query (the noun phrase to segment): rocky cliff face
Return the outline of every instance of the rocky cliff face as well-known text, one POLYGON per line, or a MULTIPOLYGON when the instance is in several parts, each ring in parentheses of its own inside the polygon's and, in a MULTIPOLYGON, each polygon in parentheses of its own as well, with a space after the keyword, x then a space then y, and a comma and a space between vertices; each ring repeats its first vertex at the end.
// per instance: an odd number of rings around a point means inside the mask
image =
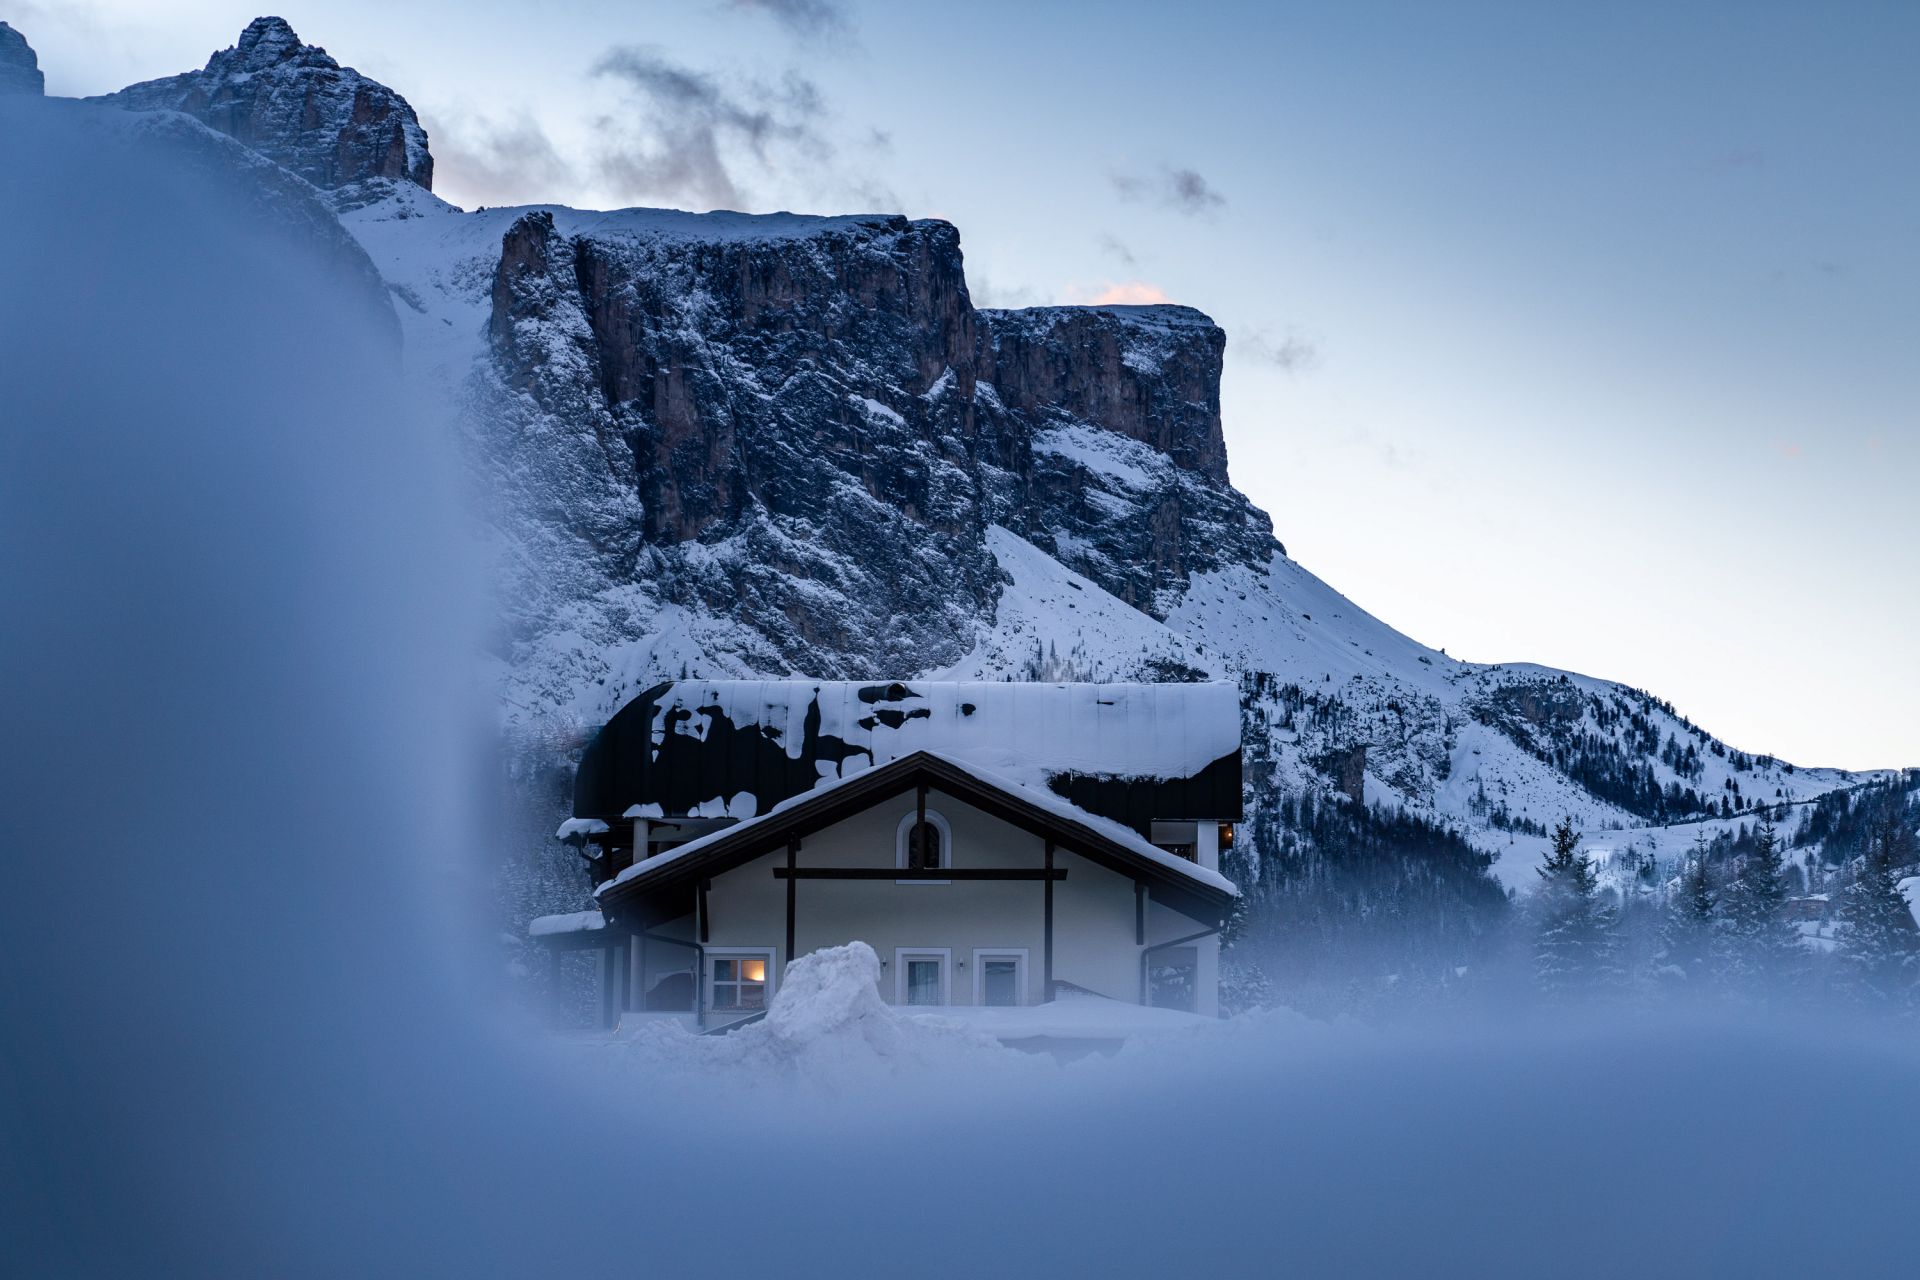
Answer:
POLYGON ((591 478, 595 549, 632 562, 671 603, 730 618, 755 638, 742 649, 785 670, 863 678, 944 665, 962 657, 993 610, 1002 577, 984 536, 990 524, 1013 529, 1142 610, 1164 609, 1196 571, 1265 560, 1275 549, 1267 520, 1227 484, 1217 393, 1225 335, 1200 313, 1178 307, 982 312, 970 305, 957 233, 949 224, 892 217, 818 218, 619 214, 571 234, 543 209, 507 226, 488 296, 487 328, 502 428, 490 434, 502 471, 523 474, 568 457, 562 489, 578 495, 591 478), (522 442, 537 431, 546 460, 517 457, 522 442))
POLYGON ((1222 485, 1227 482, 1227 460, 1220 409, 1220 380, 1226 335, 1207 318, 1190 308, 1164 306, 1113 308, 1062 307, 983 312, 982 378, 995 386, 1001 401, 1020 412, 1065 415, 1150 446, 1183 468, 1222 485))
MULTIPOLYGON (((933 673, 963 678, 1241 678, 1251 742, 1270 798, 1320 788, 1466 823, 1503 845, 1563 812, 1599 828, 1708 812, 1729 778, 1661 757, 1667 739, 1705 738, 1644 694, 1551 671, 1465 665, 1392 631, 1286 558, 1266 518, 1229 484, 1218 403, 1224 334, 1188 307, 973 309, 954 228, 899 218, 502 209, 463 215, 421 193, 400 192, 347 218, 412 310, 401 314, 423 345, 465 328, 475 335, 464 392, 486 489, 500 500, 505 628, 499 645, 516 719, 593 725, 660 677, 800 674, 856 680, 933 673), (1571 708, 1550 739, 1509 732, 1486 709, 1514 699, 1571 708)), ((1772 800, 1813 793, 1837 779, 1765 765, 1745 785, 1772 800)))
POLYGON ((249 24, 234 47, 213 54, 203 70, 138 84, 95 100, 130 110, 175 110, 189 114, 323 189, 341 188, 371 179, 407 180, 430 189, 433 166, 425 135, 411 106, 397 93, 339 64, 322 49, 303 44, 283 18, 261 17, 249 24))
POLYGON ((664 677, 804 675, 833 678, 1238 679, 1242 686, 1251 819, 1236 874, 1253 878, 1284 865, 1298 845, 1277 814, 1303 793, 1341 793, 1436 821, 1507 857, 1511 882, 1529 884, 1545 823, 1570 813, 1580 825, 1660 847, 1651 824, 1693 816, 1734 823, 1757 804, 1806 800, 1852 780, 1731 751, 1644 693, 1556 671, 1462 663, 1392 630, 1284 555, 1268 520, 1229 484, 1219 393, 1225 335, 1203 314, 1184 307, 973 308, 956 230, 939 221, 539 208, 460 211, 430 195, 427 143, 404 100, 300 43, 283 21, 262 18, 203 70, 110 95, 112 106, 186 110, 229 137, 175 114, 143 117, 252 157, 263 191, 363 248, 394 300, 411 368, 458 413, 494 516, 501 622, 496 646, 504 719, 550 764, 585 730, 664 677))
POLYGON ((0 95, 17 94, 42 95, 44 91, 44 74, 39 70, 36 54, 23 36, 4 21, 0 21, 0 95))

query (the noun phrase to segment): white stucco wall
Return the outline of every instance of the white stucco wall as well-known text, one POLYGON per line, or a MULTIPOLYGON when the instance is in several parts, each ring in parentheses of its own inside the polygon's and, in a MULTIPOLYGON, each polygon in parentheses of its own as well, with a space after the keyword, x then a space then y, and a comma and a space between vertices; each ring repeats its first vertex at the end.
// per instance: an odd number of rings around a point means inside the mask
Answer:
MULTIPOLYGON (((796 892, 796 950, 799 954, 860 939, 874 947, 885 965, 880 994, 893 1001, 897 948, 945 949, 952 953, 949 981, 953 1004, 973 1003, 975 949, 1013 949, 1027 952, 1024 1003, 1044 1001, 1044 882, 1036 881, 901 883, 885 880, 800 880, 796 892)), ((1140 999, 1141 947, 1135 943, 1134 881, 1062 849, 1054 863, 1068 874, 1054 885, 1054 978, 1130 1003, 1140 999)), ((772 874, 787 858, 782 849, 715 877, 708 895, 708 950, 771 948, 777 973, 791 958, 785 954, 786 883, 772 874)), ((1044 840, 938 791, 929 794, 928 808, 944 816, 953 831, 950 866, 1040 869, 1044 864, 1044 840)), ((900 820, 916 806, 909 793, 805 838, 798 858, 801 866, 893 868, 900 820)), ((1148 943, 1195 933, 1204 926, 1159 904, 1148 902, 1148 943)), ((687 950, 655 943, 648 947, 649 980, 688 964, 687 950)), ((1201 1012, 1212 1012, 1217 973, 1217 945, 1201 944, 1201 1012)), ((655 932, 685 934, 691 922, 681 921, 655 932)))

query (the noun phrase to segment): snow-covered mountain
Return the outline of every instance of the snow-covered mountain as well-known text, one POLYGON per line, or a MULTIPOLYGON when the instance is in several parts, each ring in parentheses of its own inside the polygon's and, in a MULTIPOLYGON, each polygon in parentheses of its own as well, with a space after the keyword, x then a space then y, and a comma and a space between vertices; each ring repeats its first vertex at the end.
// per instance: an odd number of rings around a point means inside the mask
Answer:
MULTIPOLYGON (((1392 630, 1288 557, 1265 515, 1231 485, 1218 395, 1227 336, 1202 313, 1183 307, 974 308, 956 229, 936 220, 534 207, 462 211, 431 194, 428 142, 406 100, 301 43, 283 20, 259 19, 204 68, 98 99, 107 107, 184 112, 314 186, 376 269, 392 298, 410 370, 459 411, 472 455, 494 501, 502 617, 495 653, 506 725, 533 740, 570 741, 663 677, 752 676, 1151 679, 1234 678, 1242 683, 1254 812, 1305 789, 1346 793, 1454 828, 1523 880, 1546 824, 1566 814, 1590 831, 1701 820, 1814 797, 1864 779, 1732 750, 1649 694, 1603 680, 1533 666, 1465 664, 1392 630)), ((1240 872, 1255 877, 1273 850, 1250 842, 1240 872)))
POLYGON ((406 179, 425 187, 431 186, 432 164, 426 136, 409 104, 395 92, 337 63, 324 49, 302 44, 285 19, 264 16, 249 23, 234 47, 214 53, 204 69, 138 84, 92 101, 134 111, 172 110, 190 114, 318 186, 334 190, 373 178, 406 179))
POLYGON ((23 94, 37 96, 44 92, 44 76, 38 66, 37 56, 23 36, 4 21, 0 21, 0 94, 23 94))

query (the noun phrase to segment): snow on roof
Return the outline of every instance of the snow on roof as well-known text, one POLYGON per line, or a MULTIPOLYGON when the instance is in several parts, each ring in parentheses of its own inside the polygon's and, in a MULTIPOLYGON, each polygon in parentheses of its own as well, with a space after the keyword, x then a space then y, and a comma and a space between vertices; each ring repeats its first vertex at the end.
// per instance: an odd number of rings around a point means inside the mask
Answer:
MULTIPOLYGON (((1223 875, 1153 845, 1126 825, 1084 811, 1043 787, 1029 786, 984 769, 968 761, 937 752, 928 753, 986 785, 1018 797, 1062 819, 1085 827, 1147 860, 1211 888, 1238 896, 1237 886, 1223 875)), ((788 798, 762 813, 675 847, 669 851, 630 866, 595 888, 596 898, 610 888, 699 853, 717 841, 763 823, 832 792, 862 776, 858 773, 824 779, 811 790, 788 798)))
POLYGON ((1165 779, 1190 777, 1240 747, 1240 706, 1237 686, 1227 682, 1172 684, 1128 683, 1092 684, 988 681, 874 683, 794 680, 674 682, 656 698, 653 731, 656 745, 671 731, 705 739, 716 709, 736 728, 763 728, 776 733, 789 759, 800 759, 805 748, 805 718, 818 707, 818 734, 856 745, 875 765, 925 750, 1026 782, 1040 782, 1057 773, 1077 773, 1165 779))
POLYGON ((540 937, 605 929, 606 923, 601 911, 594 909, 580 912, 542 916, 531 921, 528 927, 529 937, 540 937))
POLYGON ((555 834, 557 840, 568 840, 573 838, 605 833, 609 831, 609 826, 604 820, 588 818, 569 818, 561 823, 555 834))

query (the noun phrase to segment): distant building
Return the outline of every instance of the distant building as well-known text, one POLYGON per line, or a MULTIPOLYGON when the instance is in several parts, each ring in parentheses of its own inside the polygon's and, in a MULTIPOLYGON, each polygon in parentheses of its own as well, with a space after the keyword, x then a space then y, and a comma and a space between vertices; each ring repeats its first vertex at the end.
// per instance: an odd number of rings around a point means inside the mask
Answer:
POLYGON ((530 931, 548 946, 600 954, 602 1018, 611 1025, 629 1011, 680 1012, 711 1028, 765 1009, 789 960, 820 948, 864 940, 882 957, 881 996, 902 1006, 992 1007, 1002 1029, 1064 995, 1212 1014, 1217 1012, 1219 934, 1238 893, 1218 867, 1241 811, 1240 707, 1234 685, 755 682, 680 681, 657 686, 621 709, 588 745, 576 777, 573 816, 558 833, 587 854, 599 910, 537 920, 530 931))
POLYGON ((1784 919, 1793 922, 1815 922, 1824 923, 1832 918, 1830 897, 1827 893, 1789 897, 1783 905, 1782 912, 1784 919))

